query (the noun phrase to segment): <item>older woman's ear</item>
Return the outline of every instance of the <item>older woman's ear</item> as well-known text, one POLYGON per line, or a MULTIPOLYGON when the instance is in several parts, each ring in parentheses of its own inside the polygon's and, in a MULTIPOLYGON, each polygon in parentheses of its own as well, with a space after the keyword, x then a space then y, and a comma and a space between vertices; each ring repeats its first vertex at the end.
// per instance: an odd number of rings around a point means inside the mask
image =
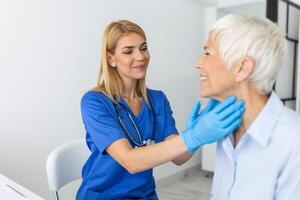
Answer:
POLYGON ((252 73, 254 70, 256 63, 254 58, 250 56, 245 56, 240 60, 239 64, 236 69, 235 71, 236 73, 236 82, 241 82, 249 78, 249 77, 252 73))

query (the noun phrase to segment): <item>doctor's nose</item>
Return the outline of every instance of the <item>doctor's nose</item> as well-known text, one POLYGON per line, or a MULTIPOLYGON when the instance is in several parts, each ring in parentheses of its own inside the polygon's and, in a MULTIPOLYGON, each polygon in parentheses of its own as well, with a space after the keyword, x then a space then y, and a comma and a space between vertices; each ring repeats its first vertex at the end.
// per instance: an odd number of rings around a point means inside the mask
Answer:
POLYGON ((139 50, 135 52, 134 56, 135 60, 145 60, 146 58, 146 57, 145 53, 139 50))

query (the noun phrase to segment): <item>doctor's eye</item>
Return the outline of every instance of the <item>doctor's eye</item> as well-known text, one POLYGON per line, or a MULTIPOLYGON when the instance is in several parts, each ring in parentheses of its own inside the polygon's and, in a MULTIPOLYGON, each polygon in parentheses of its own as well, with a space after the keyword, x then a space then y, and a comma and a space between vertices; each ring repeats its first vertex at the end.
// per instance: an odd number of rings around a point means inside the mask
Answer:
POLYGON ((202 53, 205 55, 210 55, 210 53, 205 51, 205 52, 202 53))
POLYGON ((147 46, 144 46, 140 48, 142 51, 147 51, 148 50, 147 46))
POLYGON ((132 53, 131 49, 130 51, 124 51, 123 54, 131 54, 132 53))

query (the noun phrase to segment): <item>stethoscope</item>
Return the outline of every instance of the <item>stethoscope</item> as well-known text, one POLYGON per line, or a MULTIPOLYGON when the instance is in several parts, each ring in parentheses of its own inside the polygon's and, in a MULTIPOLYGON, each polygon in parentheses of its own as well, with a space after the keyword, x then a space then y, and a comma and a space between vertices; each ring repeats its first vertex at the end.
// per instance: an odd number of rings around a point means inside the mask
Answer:
POLYGON ((155 143, 154 139, 155 127, 155 116, 154 112, 150 98, 148 98, 149 100, 150 108, 152 112, 153 121, 153 125, 152 136, 153 140, 150 139, 150 138, 146 140, 143 140, 140 132, 130 112, 123 106, 118 103, 115 103, 115 106, 120 108, 115 108, 117 115, 118 120, 123 129, 131 141, 134 143, 135 147, 138 147, 147 146, 155 143), (136 132, 138 137, 138 141, 134 138, 130 132, 126 127, 121 117, 120 116, 119 109, 121 109, 125 111, 133 126, 136 132))

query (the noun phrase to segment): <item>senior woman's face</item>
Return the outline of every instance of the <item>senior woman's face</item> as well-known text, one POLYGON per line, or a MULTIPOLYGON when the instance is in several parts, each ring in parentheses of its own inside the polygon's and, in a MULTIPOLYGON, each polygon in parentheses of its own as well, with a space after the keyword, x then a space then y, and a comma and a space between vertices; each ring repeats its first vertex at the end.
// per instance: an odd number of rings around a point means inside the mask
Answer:
POLYGON ((200 95, 203 97, 207 97, 221 99, 228 96, 231 92, 230 91, 233 87, 235 83, 235 77, 233 71, 228 69, 223 58, 219 54, 218 49, 218 45, 216 40, 213 36, 209 36, 209 37, 204 47, 204 51, 196 63, 196 67, 199 71, 201 79, 200 86, 200 95))

